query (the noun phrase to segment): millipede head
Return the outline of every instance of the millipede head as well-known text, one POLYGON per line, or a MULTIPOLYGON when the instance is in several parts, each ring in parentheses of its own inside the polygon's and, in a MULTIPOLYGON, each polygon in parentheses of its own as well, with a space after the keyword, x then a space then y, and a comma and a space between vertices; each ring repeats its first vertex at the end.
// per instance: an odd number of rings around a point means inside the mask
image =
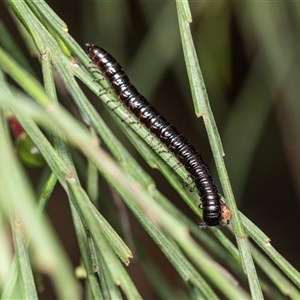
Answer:
POLYGON ((231 217, 231 212, 227 205, 225 203, 221 203, 221 219, 220 226, 224 226, 229 225, 231 217))

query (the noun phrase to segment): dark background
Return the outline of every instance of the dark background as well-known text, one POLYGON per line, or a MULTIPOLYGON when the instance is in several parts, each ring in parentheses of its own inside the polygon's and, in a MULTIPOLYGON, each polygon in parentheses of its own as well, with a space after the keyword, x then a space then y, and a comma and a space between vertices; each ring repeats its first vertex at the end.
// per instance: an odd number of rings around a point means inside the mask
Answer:
MULTIPOLYGON (((246 4, 191 2, 193 21, 191 27, 195 44, 211 104, 223 143, 225 154, 225 160, 239 209, 269 236, 273 245, 296 269, 300 269, 299 206, 299 169, 299 111, 299 36, 300 30, 298 10, 293 7, 297 3, 252 3, 246 4)), ((202 155, 216 177, 216 173, 202 119, 195 118, 183 57, 174 2, 150 2, 130 1, 111 2, 85 1, 47 1, 53 9, 66 22, 70 33, 83 47, 86 42, 95 43, 111 52, 120 62, 139 91, 191 141, 202 155)), ((79 263, 79 254, 67 200, 62 190, 57 188, 48 206, 47 211, 74 264, 79 263)), ((153 297, 150 286, 144 279, 142 271, 134 261, 129 269, 136 278, 137 286, 145 298, 153 297)), ((171 272, 167 262, 136 222, 131 220, 132 224, 143 242, 162 263, 166 264, 166 270, 171 272)), ((156 180, 158 188, 186 210, 185 205, 163 180, 158 171, 148 170, 156 180)), ((11 29, 21 47, 22 42, 6 9, 0 4, 0 16, 11 29)), ((34 58, 27 56, 30 61, 38 70, 39 66, 34 58)), ((32 177, 38 176, 38 171, 29 170, 32 177)), ((67 99, 60 99, 67 106, 67 99)))

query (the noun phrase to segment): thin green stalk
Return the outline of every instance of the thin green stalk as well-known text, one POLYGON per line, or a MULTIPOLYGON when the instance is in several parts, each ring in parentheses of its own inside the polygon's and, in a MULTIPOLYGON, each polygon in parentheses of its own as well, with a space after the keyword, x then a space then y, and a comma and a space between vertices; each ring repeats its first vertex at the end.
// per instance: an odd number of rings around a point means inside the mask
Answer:
MULTIPOLYGON (((5 199, 10 206, 9 213, 12 211, 17 215, 23 230, 27 233, 27 238, 31 238, 31 248, 35 250, 35 259, 37 266, 53 274, 54 281, 59 279, 58 286, 58 291, 62 297, 68 297, 79 298, 78 286, 72 274, 70 265, 68 260, 55 237, 47 221, 44 216, 37 217, 34 201, 34 196, 30 188, 26 178, 15 158, 12 149, 7 132, 4 128, 2 119, 0 132, 1 138, 1 157, 3 169, 0 175, 1 179, 2 191, 1 199, 5 199), (22 195, 22 205, 20 205, 20 195, 22 195)), ((3 88, 6 84, 2 84, 2 93, 6 92, 3 88)), ((8 208, 5 204, 2 208, 6 211, 8 208)), ((9 94, 6 94, 6 99, 10 98, 9 94)))
POLYGON ((38 299, 37 292, 34 282, 34 280, 31 263, 29 259, 28 251, 22 228, 21 224, 20 224, 17 216, 12 216, 11 220, 12 224, 12 229, 14 245, 16 256, 16 260, 18 268, 18 282, 21 286, 22 295, 26 299, 38 299))
POLYGON ((228 201, 230 209, 232 213, 232 224, 236 237, 244 269, 247 275, 252 297, 256 299, 263 299, 262 293, 255 268, 247 242, 242 223, 239 216, 228 176, 223 158, 223 150, 215 121, 210 107, 207 93, 193 43, 192 36, 190 31, 189 24, 192 20, 188 2, 180 1, 176 1, 177 6, 179 25, 182 41, 184 54, 192 93, 196 113, 197 117, 202 116, 206 128, 220 178, 226 200, 228 201))

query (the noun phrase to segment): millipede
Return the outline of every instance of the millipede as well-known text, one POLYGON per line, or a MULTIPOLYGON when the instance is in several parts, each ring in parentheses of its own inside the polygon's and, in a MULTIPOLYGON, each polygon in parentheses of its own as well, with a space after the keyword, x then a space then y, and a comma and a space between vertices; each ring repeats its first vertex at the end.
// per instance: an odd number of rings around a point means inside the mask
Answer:
POLYGON ((216 185, 210 172, 208 167, 196 150, 178 130, 161 115, 157 111, 137 90, 131 83, 120 64, 107 52, 99 46, 92 44, 86 44, 88 55, 94 64, 108 81, 121 102, 126 106, 129 111, 133 113, 142 124, 152 133, 174 154, 190 175, 194 183, 202 202, 199 206, 203 211, 203 222, 199 224, 200 229, 209 226, 228 225, 231 216, 230 211, 226 204, 222 202, 216 185))

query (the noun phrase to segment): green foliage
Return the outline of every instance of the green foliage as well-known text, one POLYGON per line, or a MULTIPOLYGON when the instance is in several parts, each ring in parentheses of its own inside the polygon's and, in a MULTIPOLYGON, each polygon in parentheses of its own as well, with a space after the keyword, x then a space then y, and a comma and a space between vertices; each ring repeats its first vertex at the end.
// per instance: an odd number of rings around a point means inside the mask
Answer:
MULTIPOLYGON (((108 91, 108 84, 100 75, 94 72, 84 51, 67 32, 67 26, 44 1, 18 1, 6 0, 6 4, 16 19, 17 25, 30 53, 39 53, 43 79, 41 85, 3 24, 0 28, 6 40, 1 40, 0 55, 0 118, 0 249, 0 289, 3 299, 16 298, 37 299, 37 274, 46 274, 50 279, 59 299, 76 299, 81 297, 81 288, 67 254, 44 213, 44 209, 56 185, 60 184, 68 197, 82 262, 79 269, 86 280, 85 298, 122 298, 122 293, 129 299, 140 299, 143 295, 125 267, 131 263, 133 249, 126 244, 122 237, 124 232, 113 228, 123 226, 117 219, 113 225, 98 208, 99 197, 102 204, 111 202, 112 195, 98 194, 103 191, 98 179, 99 174, 120 197, 132 214, 165 256, 182 280, 186 289, 174 289, 156 266, 155 257, 147 257, 147 245, 143 245, 137 236, 133 236, 133 241, 137 246, 137 259, 159 298, 216 299, 221 296, 230 299, 262 299, 264 295, 287 295, 292 299, 299 299, 300 276, 296 269, 273 248, 268 237, 238 210, 235 201, 223 159, 223 148, 208 98, 190 29, 191 15, 187 1, 169 2, 158 16, 154 10, 144 17, 152 20, 155 16, 157 21, 145 39, 144 44, 129 72, 140 66, 139 60, 151 64, 142 54, 158 38, 160 30, 166 30, 162 25, 170 11, 177 9, 177 22, 174 13, 171 28, 179 25, 181 42, 196 114, 203 118, 225 198, 232 212, 232 227, 202 230, 157 189, 155 182, 131 154, 91 103, 77 80, 86 85, 103 103, 112 117, 150 167, 157 168, 188 206, 192 215, 200 217, 199 200, 195 194, 182 187, 182 179, 186 180, 189 174, 182 168, 176 168, 178 162, 154 137, 150 135, 118 101, 115 95, 108 91), (6 119, 11 113, 16 117, 34 144, 43 156, 51 172, 47 180, 42 182, 42 190, 39 196, 34 195, 28 176, 16 158, 6 119), (55 81, 55 75, 69 93, 85 125, 80 122, 58 102, 55 81), (87 170, 81 168, 75 152, 80 152, 87 160, 87 170), (14 251, 10 250, 7 236, 11 233, 14 251), (257 274, 255 263, 261 268, 263 276, 257 274), (9 77, 19 86, 18 91, 10 83, 9 77), (78 179, 83 175, 87 188, 78 179), (234 235, 237 247, 231 240, 234 235), (261 277, 270 279, 266 283, 261 277), (256 243, 255 247, 248 236, 256 243)), ((180 47, 179 38, 169 35, 173 46, 159 51, 165 55, 154 71, 149 71, 147 89, 158 82, 164 71, 173 62, 180 47)), ((258 102, 260 108, 255 129, 251 137, 257 136, 269 107, 258 102)), ((232 124, 245 112, 237 106, 232 118, 232 124)), ((196 15, 206 9, 205 3, 192 8, 196 15)), ((117 17, 113 25, 116 35, 122 26, 117 17)), ((280 53, 264 50, 276 61, 280 53)), ((246 92, 257 82, 250 77, 246 92)), ((223 34, 220 38, 225 43, 226 30, 222 26, 223 34)), ((229 11, 220 4, 215 4, 221 9, 228 15, 229 11)), ((103 10, 108 8, 104 3, 96 2, 103 10)), ((247 155, 255 147, 250 142, 247 155)), ((208 76, 217 80, 212 70, 208 76)), ((224 70, 223 81, 229 80, 224 70)), ((158 51, 157 47, 153 46, 153 52, 158 51)))

